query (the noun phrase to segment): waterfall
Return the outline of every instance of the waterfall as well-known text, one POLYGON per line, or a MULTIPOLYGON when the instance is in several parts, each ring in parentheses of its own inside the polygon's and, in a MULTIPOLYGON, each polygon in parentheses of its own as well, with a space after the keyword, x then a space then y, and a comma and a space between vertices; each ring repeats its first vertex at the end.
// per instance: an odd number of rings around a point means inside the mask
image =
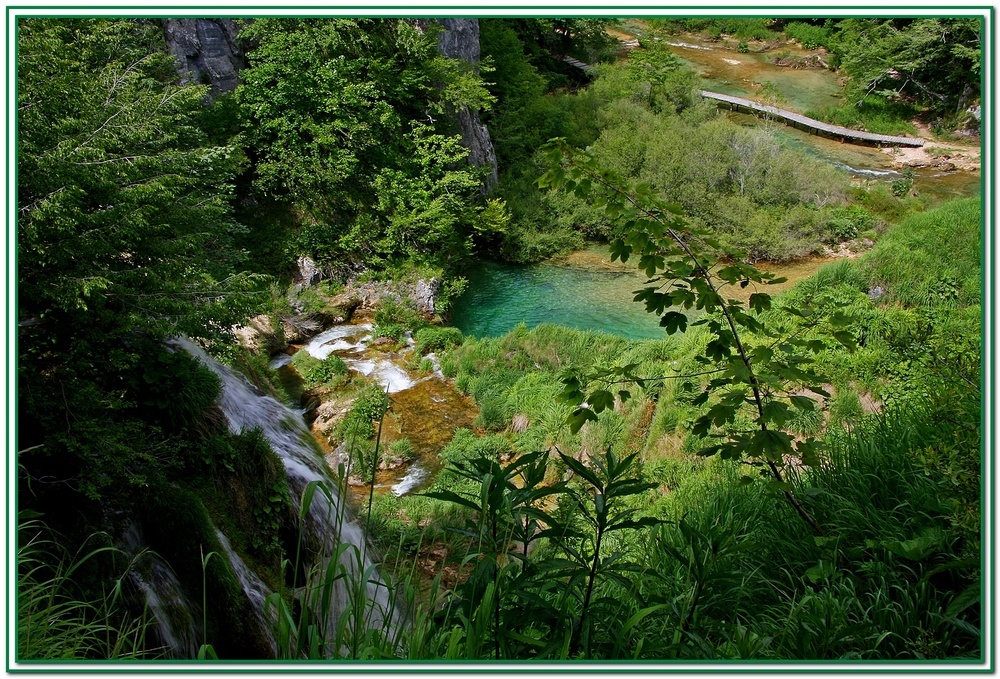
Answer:
MULTIPOLYGON (((365 534, 338 493, 338 486, 301 417, 277 400, 261 394, 243 378, 210 357, 190 340, 181 338, 170 341, 192 355, 219 377, 222 386, 218 404, 225 416, 231 433, 259 429, 284 466, 291 498, 299 515, 304 517, 304 540, 315 556, 312 562, 313 572, 320 576, 337 568, 330 562, 335 556, 351 583, 340 577, 331 586, 314 581, 305 585, 330 596, 325 623, 327 630, 336 630, 341 614, 354 604, 348 587, 364 577, 365 607, 354 614, 363 616, 364 628, 384 629, 389 638, 395 638, 400 620, 387 586, 372 563, 365 534), (309 484, 322 484, 330 493, 315 491, 308 506, 303 512, 299 504, 309 484)), ((248 597, 255 606, 259 606, 261 619, 265 618, 261 580, 240 561, 240 567, 233 565, 240 578, 248 597)), ((225 548, 229 544, 222 535, 220 540, 225 548)), ((332 653, 341 649, 329 648, 332 653)))
POLYGON ((276 611, 272 610, 266 611, 265 601, 272 593, 256 573, 251 570, 233 549, 227 537, 220 530, 216 529, 216 535, 243 589, 251 603, 253 611, 262 633, 268 642, 273 656, 277 649, 273 631, 275 627, 276 611))
POLYGON ((128 574, 128 580, 142 596, 143 601, 156 623, 152 630, 158 645, 166 650, 168 656, 179 659, 190 659, 196 657, 203 634, 194 613, 195 609, 174 572, 166 562, 153 552, 146 551, 146 542, 137 523, 132 522, 122 536, 123 551, 136 560, 128 574))

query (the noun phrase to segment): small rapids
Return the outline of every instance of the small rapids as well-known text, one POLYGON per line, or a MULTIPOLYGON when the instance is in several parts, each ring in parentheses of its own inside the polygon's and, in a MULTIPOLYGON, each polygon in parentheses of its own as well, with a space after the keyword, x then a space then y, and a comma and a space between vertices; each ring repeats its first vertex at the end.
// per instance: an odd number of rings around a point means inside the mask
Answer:
MULTIPOLYGON (((351 369, 377 382, 391 394, 397 393, 411 388, 420 380, 413 379, 406 370, 397 365, 391 358, 386 356, 366 357, 361 354, 368 348, 372 339, 371 331, 373 326, 368 324, 334 326, 311 339, 302 349, 318 360, 323 360, 336 352, 351 369)), ((408 342, 412 345, 412 337, 407 335, 408 342)))
MULTIPOLYGON (((383 451, 398 439, 407 438, 413 446, 413 458, 377 472, 375 486, 376 492, 390 492, 397 496, 413 493, 427 486, 444 465, 438 454, 451 439, 456 429, 472 427, 478 411, 471 399, 459 393, 443 374, 439 357, 433 353, 423 355, 424 369, 417 371, 409 369, 415 359, 415 341, 410 331, 405 334, 403 347, 390 351, 379 351, 371 323, 335 325, 317 334, 298 349, 318 360, 324 360, 333 355, 339 357, 349 369, 382 387, 390 397, 390 410, 385 420, 382 435, 383 451)), ((292 355, 283 353, 272 356, 269 366, 279 371, 284 381, 302 380, 295 370, 292 355)), ((330 467, 343 463, 350 469, 351 461, 344 445, 340 445, 330 454, 330 467)), ((357 491, 359 479, 352 477, 357 491)), ((323 437, 322 429, 316 435, 323 437)))
POLYGON ((901 176, 898 171, 886 169, 876 169, 856 168, 843 163, 835 162, 834 166, 839 169, 855 176, 864 177, 877 177, 877 178, 893 176, 901 176))

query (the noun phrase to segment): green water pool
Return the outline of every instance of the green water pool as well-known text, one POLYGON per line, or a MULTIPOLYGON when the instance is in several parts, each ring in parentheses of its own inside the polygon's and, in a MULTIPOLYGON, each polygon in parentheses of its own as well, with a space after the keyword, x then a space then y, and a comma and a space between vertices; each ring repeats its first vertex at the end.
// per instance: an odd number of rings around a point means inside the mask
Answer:
MULTIPOLYGON (((583 330, 595 330, 635 339, 659 338, 665 336, 657 316, 645 313, 643 304, 632 301, 634 291, 641 288, 646 278, 637 272, 587 268, 562 260, 529 265, 520 265, 483 261, 466 274, 469 280, 467 291, 458 299, 452 313, 451 322, 466 334, 481 337, 493 337, 505 334, 522 322, 531 328, 545 322, 583 330)), ((606 250, 593 248, 585 252, 607 259, 606 250)))

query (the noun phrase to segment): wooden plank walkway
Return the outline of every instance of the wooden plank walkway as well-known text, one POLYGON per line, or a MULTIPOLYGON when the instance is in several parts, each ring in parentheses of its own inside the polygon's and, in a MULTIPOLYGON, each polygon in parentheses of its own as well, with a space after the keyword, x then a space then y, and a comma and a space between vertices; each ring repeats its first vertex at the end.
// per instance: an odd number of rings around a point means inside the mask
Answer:
POLYGON ((701 96, 729 105, 731 109, 765 113, 780 119, 792 126, 818 135, 853 143, 883 146, 901 146, 920 147, 924 145, 924 140, 919 138, 882 135, 860 131, 821 122, 793 112, 762 104, 743 98, 702 90, 701 96))
MULTIPOLYGON (((811 133, 851 143, 881 146, 897 146, 920 147, 924 146, 924 140, 919 138, 883 135, 860 131, 821 122, 799 114, 738 97, 702 90, 701 95, 705 98, 714 100, 727 105, 732 109, 763 113, 773 116, 794 127, 811 133)), ((593 70, 593 66, 568 56, 564 56, 563 61, 586 72, 593 70)))
POLYGON ((564 56, 563 61, 577 68, 586 72, 593 70, 593 66, 584 62, 582 62, 574 58, 568 56, 564 56))

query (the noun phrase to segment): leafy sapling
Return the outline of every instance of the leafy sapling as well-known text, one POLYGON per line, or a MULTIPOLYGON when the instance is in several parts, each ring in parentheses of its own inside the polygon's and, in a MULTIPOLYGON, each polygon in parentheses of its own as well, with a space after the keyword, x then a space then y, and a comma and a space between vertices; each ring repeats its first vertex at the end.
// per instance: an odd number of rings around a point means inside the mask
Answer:
POLYGON ((818 463, 820 444, 810 437, 797 440, 785 430, 795 410, 814 410, 816 402, 804 392, 827 396, 822 378, 811 369, 811 354, 824 349, 824 341, 799 337, 803 330, 821 325, 831 326, 833 338, 851 348, 854 340, 844 328, 850 321, 837 315, 824 319, 807 307, 784 310, 800 319, 799 327, 785 335, 765 325, 760 318, 773 305, 770 294, 754 291, 746 302, 725 295, 727 288, 771 285, 785 280, 740 261, 740 253, 723 248, 708 231, 687 221, 679 206, 663 202, 649 185, 631 186, 598 164, 594 157, 557 139, 545 146, 550 168, 538 181, 539 187, 571 191, 603 212, 621 236, 610 244, 612 260, 638 258, 638 268, 648 276, 646 286, 635 293, 635 301, 644 302, 648 312, 657 314, 667 334, 686 331, 689 326, 705 326, 710 335, 699 360, 705 371, 688 375, 637 376, 636 365, 617 366, 585 374, 565 374, 562 399, 574 407, 568 422, 574 432, 614 404, 613 388, 622 401, 630 395, 625 385, 683 378, 688 389, 694 389, 693 377, 710 378, 692 403, 710 408, 695 420, 691 433, 711 441, 698 454, 719 455, 724 459, 746 459, 769 470, 774 488, 782 493, 799 516, 820 534, 821 528, 796 497, 782 472, 788 460, 795 458, 805 465, 818 463), (736 415, 746 412, 754 428, 738 428, 736 415))

